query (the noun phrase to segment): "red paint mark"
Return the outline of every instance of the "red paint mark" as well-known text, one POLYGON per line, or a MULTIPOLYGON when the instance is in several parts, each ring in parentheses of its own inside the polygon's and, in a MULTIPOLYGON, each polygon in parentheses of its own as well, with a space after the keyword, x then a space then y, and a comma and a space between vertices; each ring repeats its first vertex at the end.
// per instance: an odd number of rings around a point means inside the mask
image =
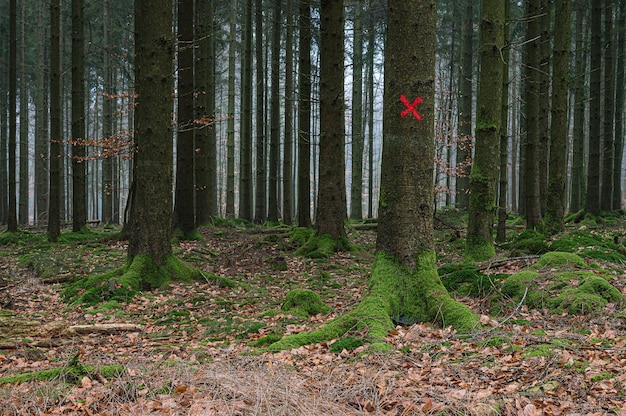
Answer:
POLYGON ((409 103, 409 102, 404 95, 400 95, 400 99, 402 102, 407 107, 403 112, 402 110, 401 115, 402 119, 410 113, 412 113, 416 120, 422 120, 421 116, 417 111, 415 107, 421 103, 423 101, 421 97, 417 97, 412 103, 409 103))

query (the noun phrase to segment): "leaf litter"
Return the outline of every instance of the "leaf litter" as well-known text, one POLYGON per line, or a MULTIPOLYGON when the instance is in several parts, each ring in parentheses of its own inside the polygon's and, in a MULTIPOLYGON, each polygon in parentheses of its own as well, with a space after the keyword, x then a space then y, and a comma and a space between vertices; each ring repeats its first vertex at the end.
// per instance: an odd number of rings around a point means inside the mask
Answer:
MULTIPOLYGON (((423 323, 397 328, 385 339, 394 349, 388 353, 367 353, 367 345, 332 353, 332 341, 275 353, 256 354, 250 343, 272 333, 282 335, 310 330, 355 306, 366 291, 375 237, 371 231, 352 232, 351 238, 363 249, 359 252, 340 253, 325 262, 293 256, 287 234, 211 228, 201 230, 206 240, 177 243, 176 254, 203 271, 234 279, 236 287, 220 287, 210 282, 176 283, 126 303, 69 308, 60 299, 61 284, 43 284, 35 268, 16 267, 17 253, 9 253, 1 258, 0 270, 11 273, 10 293, 13 315, 47 322, 64 321, 71 325, 128 323, 141 326, 141 332, 75 334, 61 337, 47 334, 4 342, 0 354, 0 377, 63 366, 77 353, 83 363, 97 367, 122 363, 125 373, 109 379, 91 375, 71 384, 61 378, 0 386, 0 415, 62 415, 425 415, 434 414, 483 415, 626 415, 626 313, 617 305, 609 304, 601 311, 587 315, 551 314, 546 310, 529 310, 524 306, 504 310, 500 317, 490 316, 485 297, 460 299, 481 316, 482 332, 462 337, 450 329, 423 323), (303 319, 284 314, 279 309, 289 289, 315 289, 334 312, 303 319)), ((528 259, 500 262, 491 272, 512 274, 528 264, 528 259)), ((83 254, 83 270, 99 270, 111 258, 83 254)), ((626 296, 623 271, 613 267, 614 285, 626 296)), ((110 242, 108 249, 116 249, 121 259, 126 246, 110 242)), ((363 337, 355 331, 348 336, 363 337)))

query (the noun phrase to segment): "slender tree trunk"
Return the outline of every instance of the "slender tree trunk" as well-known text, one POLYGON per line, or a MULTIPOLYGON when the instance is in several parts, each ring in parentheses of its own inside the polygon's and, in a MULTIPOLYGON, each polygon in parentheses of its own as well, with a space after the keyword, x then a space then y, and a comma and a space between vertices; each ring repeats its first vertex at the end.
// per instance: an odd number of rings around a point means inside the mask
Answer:
MULTIPOLYGON (((103 91, 102 138, 106 142, 114 137, 113 124, 115 96, 115 91, 113 86, 114 72, 111 64, 110 25, 110 2, 106 0, 104 4, 103 30, 104 34, 104 69, 103 91)), ((113 223, 113 187, 114 189, 113 175, 114 165, 112 156, 102 159, 102 189, 101 193, 102 203, 102 214, 101 219, 104 225, 113 223)))
MULTIPOLYGON (((8 212, 8 185, 7 158, 8 154, 7 149, 8 134, 6 126, 8 125, 8 99, 7 94, 0 94, 0 224, 6 224, 8 212)), ((3 45, 0 48, 0 90, 4 91, 8 91, 8 48, 3 45)))
POLYGON ((510 130, 508 126, 509 114, 509 99, 510 79, 509 75, 510 63, 510 27, 511 23, 510 16, 510 1, 505 1, 504 20, 504 41, 505 45, 502 49, 503 66, 502 71, 502 85, 500 133, 499 154, 499 173, 497 223, 496 242, 505 242, 506 236, 508 178, 507 174, 508 168, 508 159, 509 153, 508 144, 510 135, 510 130))
POLYGON ((591 41, 590 96, 589 145, 587 187, 585 202, 585 211, 596 216, 600 214, 600 187, 601 147, 602 140, 600 135, 601 131, 601 92, 602 38, 601 34, 602 26, 602 2, 593 0, 591 14, 591 41))
POLYGON ((461 106, 459 120, 459 139, 457 143, 456 160, 457 171, 456 172, 456 203, 457 207, 464 210, 469 207, 469 195, 471 163, 472 125, 473 101, 472 93, 473 73, 473 36, 474 32, 473 17, 473 1, 465 1, 465 20, 463 26, 463 38, 461 59, 460 84, 461 106))
POLYGON ((311 58, 310 54, 311 48, 311 9, 310 0, 301 0, 299 18, 299 38, 298 95, 298 185, 297 205, 298 217, 298 227, 311 227, 311 211, 310 162, 311 156, 310 152, 311 142, 311 58))
POLYGON ((194 0, 178 0, 176 4, 178 8, 178 109, 176 165, 175 214, 175 227, 181 231, 186 237, 191 235, 195 229, 194 200, 194 133, 195 129, 194 112, 194 62, 193 58, 194 50, 193 30, 194 18, 194 0))
POLYGON ((263 49, 263 17, 262 0, 255 0, 255 39, 256 61, 256 112, 255 119, 256 133, 256 180, 255 203, 255 217, 254 219, 256 223, 263 223, 266 218, 266 191, 267 181, 266 168, 266 153, 265 120, 264 112, 265 110, 265 87, 263 49))
POLYGON ((586 27, 586 9, 584 1, 578 1, 576 9, 576 22, 574 26, 576 29, 575 76, 573 79, 574 84, 573 89, 574 100, 573 133, 573 144, 572 157, 570 207, 570 212, 577 212, 581 210, 584 205, 585 183, 585 175, 584 156, 586 123, 585 120, 585 101, 586 103, 585 82, 587 65, 585 37, 586 27))
POLYGON ((242 87, 241 110, 241 146, 240 155, 241 159, 240 190, 239 217, 249 221, 253 221, 253 200, 252 177, 252 11, 252 5, 250 1, 245 1, 243 7, 244 7, 243 40, 242 71, 241 89, 242 87))
POLYGON ((604 0, 604 39, 603 43, 604 71, 604 104, 602 158, 601 189, 600 209, 603 211, 611 211, 613 202, 613 183, 614 151, 615 141, 614 137, 615 117, 615 85, 614 83, 615 75, 613 55, 613 0, 604 0))
POLYGON ((50 78, 50 150, 49 187, 48 228, 47 226, 48 237, 52 241, 56 241, 60 234, 61 210, 61 183, 63 175, 61 170, 62 118, 62 109, 61 105, 62 95, 61 87, 60 42, 60 22, 61 18, 60 7, 60 0, 52 0, 51 5, 50 21, 51 33, 50 78))
POLYGON ((84 143, 80 143, 85 139, 85 90, 84 67, 84 35, 83 0, 72 0, 72 105, 71 109, 72 125, 72 139, 75 143, 72 147, 72 227, 74 232, 80 231, 82 227, 86 225, 87 217, 86 172, 86 149, 84 143))
POLYGON ((293 0, 287 0, 286 19, 285 48, 286 52, 285 61, 285 94, 284 135, 283 158, 283 171, 282 176, 283 188, 283 213, 282 217, 285 224, 291 224, 293 220, 293 198, 292 194, 293 180, 293 105, 294 101, 293 96, 293 27, 293 0))
POLYGON ((551 0, 541 0, 540 27, 541 27, 539 53, 540 53, 539 64, 539 108, 538 112, 539 134, 539 169, 538 173, 539 183, 539 199, 541 207, 541 216, 545 216, 546 208, 548 177, 548 163, 550 132, 549 131, 549 117, 551 105, 550 82, 551 30, 551 0))
POLYGON ((374 109, 374 57, 376 34, 376 27, 372 18, 368 28, 368 40, 367 61, 368 71, 367 69, 368 107, 368 168, 369 175, 368 184, 368 218, 373 218, 374 212, 374 177, 375 179, 374 170, 374 109))
POLYGON ((525 84, 526 118, 525 124, 526 128, 526 134, 523 146, 523 158, 524 210, 528 229, 534 229, 540 224, 541 218, 540 189, 539 173, 540 169, 540 130, 539 117, 540 83, 541 79, 540 68, 540 37, 541 33, 540 24, 541 0, 528 0, 527 5, 527 32, 525 84))
POLYGON ((277 222, 279 217, 278 191, 279 183, 280 137, 280 110, 281 106, 280 91, 280 59, 281 25, 281 2, 274 2, 273 18, 271 58, 270 125, 269 175, 268 176, 269 183, 268 198, 268 215, 267 219, 271 222, 277 222))
POLYGON ((503 65, 500 51, 504 46, 505 7, 501 0, 483 0, 482 5, 481 34, 481 67, 477 109, 476 138, 475 151, 470 178, 470 206, 465 253, 467 257, 476 261, 484 261, 496 255, 493 240, 493 225, 496 206, 497 176, 501 128, 503 65))
POLYGON ((214 5, 213 0, 197 1, 196 9, 197 15, 196 27, 197 59, 196 65, 197 83, 197 118, 202 121, 201 125, 196 134, 195 166, 196 170, 196 221, 198 225, 206 224, 216 212, 216 193, 215 168, 216 162, 215 135, 215 84, 214 21, 214 5))
POLYGON ((564 229, 564 217, 566 208, 565 201, 565 192, 567 173, 568 109, 568 90, 570 35, 570 0, 556 0, 555 21, 560 23, 555 25, 552 82, 552 107, 550 133, 550 149, 549 178, 547 196, 546 227, 553 233, 558 233, 564 229))
POLYGON ((29 145, 29 91, 26 72, 26 25, 25 20, 26 2, 22 0, 20 14, 20 32, 19 36, 20 62, 20 85, 19 89, 20 101, 20 134, 19 157, 19 209, 18 218, 19 224, 28 224, 29 220, 28 216, 29 210, 29 145))
POLYGON ((16 187, 16 162, 15 160, 16 148, 17 122, 16 124, 17 108, 16 98, 17 94, 17 56, 16 52, 17 42, 17 28, 16 24, 17 16, 16 0, 10 0, 9 7, 9 116, 8 161, 8 178, 9 182, 8 189, 8 207, 7 230, 11 232, 16 232, 18 228, 17 214, 16 187))
POLYGON ((357 1, 354 7, 354 17, 353 76, 352 99, 352 120, 351 118, 352 131, 351 180, 351 193, 350 218, 359 220, 363 218, 362 205, 363 161, 364 143, 363 120, 363 28, 362 16, 363 6, 361 2, 357 1))
POLYGON ((236 66, 235 59, 235 52, 237 41, 236 27, 237 7, 237 0, 231 0, 231 11, 230 18, 228 66, 228 107, 227 112, 228 116, 227 125, 227 146, 226 191, 226 218, 233 218, 235 215, 235 72, 236 66))
POLYGON ((346 217, 345 173, 344 142, 345 130, 343 81, 344 83, 344 29, 343 0, 322 0, 320 8, 320 31, 321 35, 320 68, 320 134, 319 157, 319 181, 318 200, 316 218, 316 231, 318 235, 328 235, 335 243, 336 249, 342 249, 346 247, 347 238, 344 226, 344 221, 346 217))
POLYGON ((622 209, 622 183, 624 139, 624 86, 626 82, 624 66, 626 66, 625 58, 626 52, 625 48, 626 26, 626 2, 622 1, 618 2, 619 17, 616 28, 618 35, 617 48, 616 46, 617 69, 615 79, 616 90, 615 101, 615 139, 614 154, 613 177, 613 187, 612 210, 618 210, 622 209))

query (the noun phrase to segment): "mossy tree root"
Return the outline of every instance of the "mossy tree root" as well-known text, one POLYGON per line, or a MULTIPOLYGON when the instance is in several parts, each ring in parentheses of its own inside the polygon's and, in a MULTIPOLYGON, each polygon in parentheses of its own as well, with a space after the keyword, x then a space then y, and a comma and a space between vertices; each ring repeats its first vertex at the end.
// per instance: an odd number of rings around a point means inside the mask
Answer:
POLYGON ((73 303, 94 304, 109 300, 128 301, 140 292, 146 290, 151 290, 161 287, 171 281, 188 281, 202 279, 202 273, 173 255, 168 255, 159 264, 148 255, 139 255, 128 259, 126 265, 104 274, 88 276, 70 284, 64 291, 63 295, 66 301, 73 303))
POLYGON ((338 251, 351 251, 352 247, 348 239, 344 238, 335 239, 328 234, 324 234, 312 233, 308 239, 296 252, 297 254, 312 258, 327 258, 338 251))
POLYGON ((417 322, 438 322, 445 326, 451 326, 464 333, 470 332, 478 326, 478 318, 468 307, 452 299, 440 280, 435 267, 435 252, 428 251, 417 260, 417 267, 411 270, 403 266, 396 260, 382 252, 377 253, 371 276, 369 293, 353 310, 330 321, 323 327, 314 331, 290 335, 270 345, 266 351, 278 351, 331 340, 340 337, 349 331, 366 332, 368 340, 374 349, 386 349, 385 338, 390 330, 394 330, 394 322, 402 324, 411 324, 417 322))

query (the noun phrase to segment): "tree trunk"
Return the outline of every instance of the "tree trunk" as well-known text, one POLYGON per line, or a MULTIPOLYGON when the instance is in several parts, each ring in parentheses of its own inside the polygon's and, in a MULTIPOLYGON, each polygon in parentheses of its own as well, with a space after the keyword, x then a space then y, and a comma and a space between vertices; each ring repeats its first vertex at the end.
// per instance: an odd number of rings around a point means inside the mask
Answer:
POLYGON ((172 114, 173 68, 172 9, 170 0, 157 0, 149 2, 135 0, 135 45, 136 50, 135 79, 135 91, 137 95, 134 118, 134 124, 136 152, 134 158, 134 192, 129 225, 130 235, 128 246, 128 255, 131 259, 140 255, 146 255, 159 266, 171 254, 172 172, 173 151, 171 114, 172 114))
POLYGON ((585 54, 586 46, 584 41, 587 24, 586 11, 584 1, 578 1, 576 9, 576 35, 575 40, 576 44, 575 63, 575 76, 573 82, 574 107, 573 126, 573 144, 572 157, 570 207, 570 212, 577 212, 581 210, 584 205, 585 183, 585 173, 584 156, 586 123, 585 122, 585 102, 587 101, 585 93, 585 82, 587 65, 586 52, 585 54))
POLYGON ((535 229, 541 222, 540 187, 539 183, 540 159, 539 149, 540 145, 539 111, 540 105, 540 37, 541 33, 540 22, 541 0, 528 0, 526 15, 528 20, 527 27, 527 33, 525 83, 526 119, 525 123, 526 134, 523 146, 523 185, 524 211, 528 229, 535 229))
POLYGON ((85 158, 86 152, 85 144, 81 143, 85 138, 85 90, 84 67, 84 35, 83 0, 72 0, 72 104, 71 108, 72 124, 72 139, 75 143, 72 147, 72 227, 74 232, 80 231, 82 227, 86 225, 87 219, 86 183, 86 162, 85 158))
POLYGON ((496 199, 499 147, 501 130, 503 65, 500 51, 504 46, 505 7, 501 0, 482 0, 480 81, 478 94, 475 151, 470 178, 470 205, 465 254, 467 258, 477 261, 484 261, 496 255, 493 240, 493 225, 496 206, 496 199))
POLYGON ((618 210, 622 209, 622 170, 624 142, 624 90, 623 86, 626 81, 624 68, 626 65, 625 58, 626 52, 625 48, 626 26, 626 3, 622 0, 619 4, 619 17, 616 29, 618 36, 618 40, 616 49, 617 63, 616 68, 615 85, 617 86, 615 100, 615 139, 614 154, 613 177, 613 187, 612 210, 618 210))
POLYGON ((256 134, 256 179, 255 202, 255 217, 254 219, 256 223, 263 223, 266 218, 266 188, 267 184, 266 165, 266 151, 265 122, 264 110, 265 108, 265 86, 263 50, 263 19, 262 0, 255 0, 255 39, 256 61, 256 113, 255 118, 256 134))
POLYGON ((473 36, 474 32, 473 19, 473 1, 465 1, 465 20, 463 26, 463 36, 461 60, 460 83, 460 94, 459 137, 457 144, 456 159, 456 204, 459 209, 466 210, 469 206, 469 195, 471 163, 472 125, 473 101, 472 96, 473 70, 473 36))
MULTIPOLYGON (((510 1, 505 1, 504 20, 504 46, 502 50, 503 66, 502 71, 502 87, 500 133, 499 156, 499 167, 498 176, 499 180, 498 191, 497 225, 496 238, 496 242, 504 242, 506 238, 507 203, 508 185, 508 164, 509 148, 508 144, 511 130, 508 125, 509 117, 509 101, 510 79, 509 73, 510 67, 510 26, 511 24, 510 1)), ((511 152, 515 151, 511 145, 511 152)))
POLYGON ((550 149, 549 178, 547 194, 546 227, 551 233, 558 233, 564 229, 565 200, 565 190, 567 174, 568 108, 569 49, 570 37, 570 0, 556 0, 556 6, 555 21, 560 23, 555 25, 554 42, 552 84, 552 107, 550 133, 550 149))
POLYGON ((60 61, 61 57, 60 48, 60 25, 61 23, 60 0, 53 0, 51 3, 51 10, 50 14, 51 24, 50 85, 50 150, 49 187, 48 226, 47 228, 48 238, 52 241, 56 241, 60 234, 62 183, 63 172, 61 169, 62 145, 62 109, 61 102, 62 98, 61 83, 61 68, 60 61))
MULTIPOLYGON (((113 85, 114 73, 111 62, 111 41, 110 18, 109 14, 110 10, 110 2, 107 0, 104 4, 103 31, 104 33, 104 60, 103 91, 102 137, 104 145, 116 135, 113 130, 114 120, 114 113, 115 93, 113 85)), ((102 189, 101 193, 102 203, 102 213, 101 220, 103 224, 110 224, 114 222, 113 217, 114 157, 106 157, 102 162, 102 189)))
POLYGON ((228 105, 227 112, 228 116, 227 125, 227 140, 226 197, 226 210, 225 214, 226 218, 233 218, 235 215, 235 68, 235 50, 237 42, 236 28, 237 6, 237 0, 231 0, 231 10, 229 28, 228 78, 228 105))
POLYGON ((351 122, 352 128, 351 183, 351 193, 350 218, 361 220, 363 216, 362 208, 363 158, 364 144, 363 121, 363 32, 362 11, 363 7, 362 3, 358 1, 354 7, 355 11, 354 18, 353 75, 352 100, 352 118, 351 122))
POLYGON ((604 39, 603 43, 604 73, 604 104, 602 158, 602 167, 600 197, 600 209, 603 211, 611 211, 613 202, 612 191, 613 193, 613 183, 614 151, 615 141, 614 137, 615 117, 615 85, 614 83, 615 75, 613 55, 613 0, 604 0, 604 39))
POLYGON ((311 58, 310 54, 311 46, 311 9, 310 0, 301 0, 299 16, 299 56, 298 79, 298 171, 297 201, 298 227, 311 227, 311 222, 310 172, 311 122, 311 58))
POLYGON ((19 156, 19 203, 18 222, 25 225, 29 223, 29 172, 29 103, 29 90, 26 72, 26 46, 25 19, 26 1, 21 1, 20 20, 19 46, 20 54, 20 84, 19 88, 20 104, 20 133, 19 156))
POLYGON ((7 230, 10 232, 16 232, 18 228, 17 214, 16 187, 16 160, 15 162, 17 127, 16 120, 17 112, 17 105, 16 101, 17 91, 17 57, 16 53, 17 41, 17 28, 16 24, 17 16, 16 0, 10 0, 9 5, 9 107, 9 112, 8 163, 8 205, 7 230))
POLYGON ((590 77, 589 142, 587 185, 585 204, 585 211, 593 215, 600 215, 600 187, 601 147, 602 139, 600 135, 601 131, 601 85, 602 73, 601 69, 602 49, 602 2, 598 1, 593 1, 591 13, 591 60, 590 77))
POLYGON ((287 0, 286 23, 285 46, 286 55, 285 58, 285 99, 284 130, 283 163, 282 183, 283 195, 283 213, 282 217, 285 224, 291 224, 293 220, 293 198, 292 194, 293 180, 293 107, 294 100, 293 95, 293 0, 287 0))
POLYGON ((374 65, 374 58, 376 34, 376 25, 370 17, 370 23, 368 27, 367 72, 367 90, 368 104, 367 108, 368 114, 368 176, 368 218, 373 218, 374 214, 374 165, 375 167, 374 158, 374 90, 374 74, 375 70, 374 65))
POLYGON ((242 33, 243 39, 242 72, 241 89, 242 87, 241 108, 241 148, 240 153, 241 163, 240 188, 239 217, 249 221, 253 221, 253 199, 252 176, 252 62, 252 5, 250 1, 246 1, 243 5, 244 11, 244 20, 242 33))
POLYGON ((195 230, 194 199, 194 134, 195 130, 194 111, 194 41, 193 36, 194 14, 194 0, 178 0, 176 4, 178 8, 178 111, 176 161, 175 218, 175 227, 180 230, 185 238, 190 237, 195 230))
POLYGON ((542 218, 545 214, 546 210, 548 175, 548 163, 550 132, 549 131, 549 117, 551 105, 550 82, 551 23, 551 0, 541 0, 540 25, 540 41, 539 51, 540 55, 538 68, 539 72, 539 108, 538 112, 539 136, 539 170, 538 172, 540 211, 542 218))
POLYGON ((327 235, 335 244, 335 249, 347 249, 347 238, 344 226, 344 221, 347 216, 346 203, 344 143, 345 128, 344 109, 344 18, 343 1, 322 0, 320 10, 320 27, 321 39, 320 62, 320 134, 319 157, 319 179, 318 198, 316 216, 316 231, 318 236, 327 235))
POLYGON ((214 22, 214 5, 213 0, 198 1, 196 6, 197 16, 196 26, 197 60, 196 64, 197 84, 197 118, 202 121, 196 135, 195 167, 196 171, 196 221, 198 225, 206 224, 216 212, 216 192, 215 169, 216 160, 215 137, 215 83, 214 22))
POLYGON ((280 88, 280 59, 281 25, 281 2, 276 1, 274 5, 272 22, 271 73, 270 108, 270 138, 269 161, 269 172, 268 179, 269 183, 268 198, 268 215, 267 219, 271 222, 278 223, 279 213, 279 206, 278 202, 280 146, 280 111, 281 105, 280 88))

